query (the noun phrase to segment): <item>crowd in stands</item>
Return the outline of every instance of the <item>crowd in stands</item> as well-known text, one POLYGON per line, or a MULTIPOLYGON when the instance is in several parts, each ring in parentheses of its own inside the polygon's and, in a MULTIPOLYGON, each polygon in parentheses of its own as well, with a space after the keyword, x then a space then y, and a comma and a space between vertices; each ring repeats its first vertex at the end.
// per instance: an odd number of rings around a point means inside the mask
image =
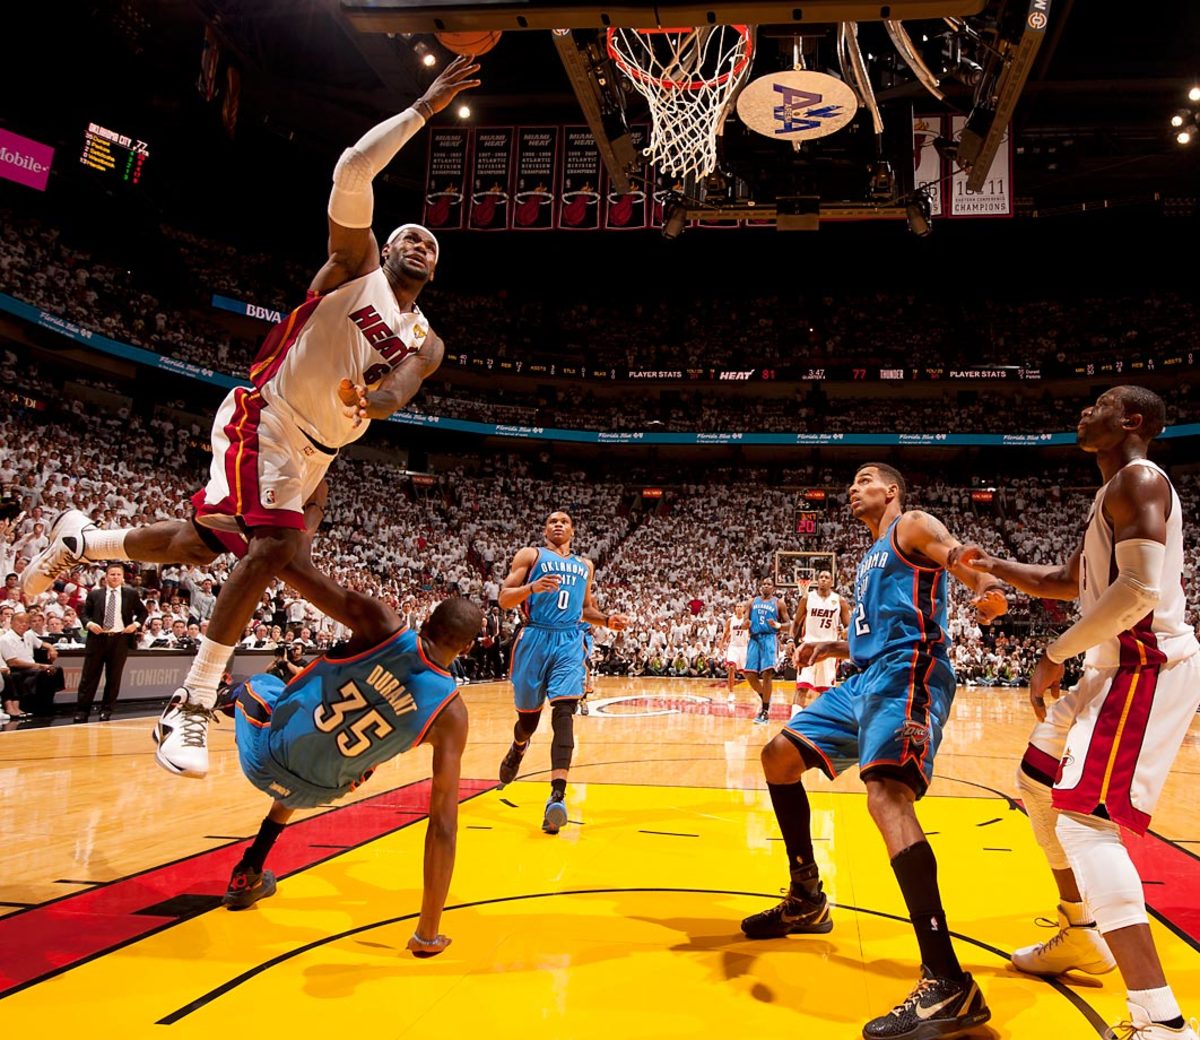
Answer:
MULTIPOLYGON (((420 302, 450 351, 512 359, 537 357, 592 366, 644 369, 764 367, 858 363, 913 367, 1004 364, 1037 369, 1068 359, 1152 356, 1196 349, 1197 300, 1170 290, 1113 295, 1056 293, 1049 300, 961 299, 952 294, 917 294, 896 290, 848 290, 837 295, 724 293, 707 289, 683 295, 625 289, 619 296, 592 286, 567 299, 520 283, 483 292, 432 285, 420 302)), ((285 312, 302 300, 314 272, 292 258, 247 249, 163 224, 157 246, 172 256, 178 274, 171 293, 147 288, 166 283, 160 271, 132 269, 33 217, 0 209, 0 290, 109 337, 223 371, 243 373, 258 347, 252 335, 238 335, 214 319, 210 295, 217 293, 285 312)), ((775 429, 768 411, 761 429, 775 429)))

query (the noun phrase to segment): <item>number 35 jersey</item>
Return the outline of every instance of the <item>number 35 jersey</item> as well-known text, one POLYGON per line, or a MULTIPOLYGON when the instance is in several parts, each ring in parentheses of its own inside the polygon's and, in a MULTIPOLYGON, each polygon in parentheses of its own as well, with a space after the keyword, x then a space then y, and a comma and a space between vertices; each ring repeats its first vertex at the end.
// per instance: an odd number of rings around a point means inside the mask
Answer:
POLYGON ((343 796, 364 780, 379 764, 418 745, 441 711, 458 694, 453 676, 428 659, 415 631, 404 629, 374 649, 342 659, 321 658, 286 685, 268 675, 255 675, 236 694, 237 739, 243 771, 259 788, 293 807, 318 805, 343 796))

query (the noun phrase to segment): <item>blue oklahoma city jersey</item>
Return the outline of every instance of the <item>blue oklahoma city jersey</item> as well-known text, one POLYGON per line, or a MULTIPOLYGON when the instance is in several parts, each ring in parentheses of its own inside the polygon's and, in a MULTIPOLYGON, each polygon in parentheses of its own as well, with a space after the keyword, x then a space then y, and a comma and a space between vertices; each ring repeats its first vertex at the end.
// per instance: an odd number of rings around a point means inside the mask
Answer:
POLYGON ((581 621, 589 574, 588 563, 577 555, 562 556, 542 546, 538 551, 538 560, 530 569, 526 582, 532 584, 545 575, 555 575, 561 580, 557 593, 533 593, 526 602, 529 623, 539 627, 562 628, 576 628, 581 621))
POLYGON ((378 765, 418 745, 444 706, 458 694, 453 676, 427 659, 415 631, 405 629, 370 651, 346 659, 321 658, 286 686, 267 674, 252 677, 238 697, 237 714, 239 752, 245 773, 258 787, 294 806, 316 804, 347 793, 378 765))
POLYGON ((769 622, 779 620, 778 599, 773 597, 767 601, 757 597, 752 602, 750 613, 750 632, 751 636, 768 635, 776 635, 776 630, 769 622))
POLYGON ((898 517, 867 552, 858 566, 855 583, 855 608, 849 627, 849 646, 851 658, 856 665, 864 667, 885 654, 898 650, 911 651, 920 644, 928 654, 943 657, 947 654, 945 632, 947 621, 946 573, 944 569, 911 563, 902 554, 894 541, 898 517))

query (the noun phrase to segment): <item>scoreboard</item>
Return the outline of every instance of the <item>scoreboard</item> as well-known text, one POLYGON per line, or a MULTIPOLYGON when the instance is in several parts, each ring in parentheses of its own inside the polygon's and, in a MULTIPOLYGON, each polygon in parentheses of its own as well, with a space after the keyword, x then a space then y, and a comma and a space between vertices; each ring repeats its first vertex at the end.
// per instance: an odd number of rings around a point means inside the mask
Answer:
POLYGON ((817 527, 821 520, 820 514, 816 511, 808 510, 798 510, 795 515, 795 533, 804 536, 814 536, 817 532, 817 527))
POLYGON ((136 185, 141 179, 145 163, 151 153, 146 142, 122 134, 95 123, 88 123, 80 158, 81 164, 99 172, 111 175, 124 182, 136 185))

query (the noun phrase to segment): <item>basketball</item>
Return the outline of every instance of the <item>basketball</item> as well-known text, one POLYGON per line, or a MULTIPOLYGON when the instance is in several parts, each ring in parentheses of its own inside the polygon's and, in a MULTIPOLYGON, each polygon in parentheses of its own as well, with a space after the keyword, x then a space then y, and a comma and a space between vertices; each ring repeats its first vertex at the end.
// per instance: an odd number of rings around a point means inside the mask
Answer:
POLYGON ((477 31, 473 32, 447 33, 435 33, 436 37, 444 47, 455 54, 477 56, 485 54, 491 51, 499 41, 502 34, 498 31, 477 31))

